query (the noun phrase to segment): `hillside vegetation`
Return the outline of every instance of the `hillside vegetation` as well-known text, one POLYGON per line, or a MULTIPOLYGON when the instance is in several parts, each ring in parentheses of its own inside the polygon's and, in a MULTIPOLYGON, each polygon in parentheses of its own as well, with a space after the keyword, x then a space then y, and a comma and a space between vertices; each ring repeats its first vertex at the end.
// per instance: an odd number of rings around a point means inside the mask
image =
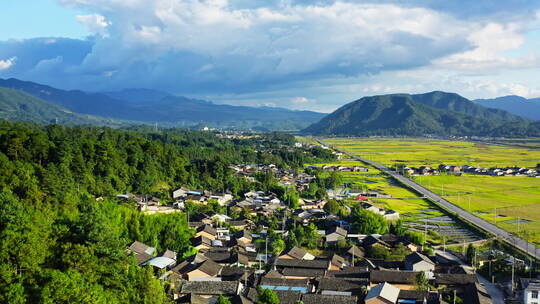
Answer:
POLYGON ((324 135, 366 136, 374 135, 393 136, 405 135, 412 136, 434 135, 447 136, 540 136, 540 124, 501 110, 484 108, 456 94, 440 92, 414 95, 402 94, 382 95, 363 98, 345 105, 318 122, 302 131, 307 134, 324 135))

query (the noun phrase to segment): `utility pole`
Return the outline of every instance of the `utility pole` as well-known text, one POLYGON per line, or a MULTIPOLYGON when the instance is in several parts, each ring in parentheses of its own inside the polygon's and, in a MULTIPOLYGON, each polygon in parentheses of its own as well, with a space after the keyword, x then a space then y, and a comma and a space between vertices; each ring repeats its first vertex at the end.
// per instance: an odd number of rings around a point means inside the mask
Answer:
POLYGON ((265 263, 268 264, 268 228, 267 231, 265 241, 265 263))

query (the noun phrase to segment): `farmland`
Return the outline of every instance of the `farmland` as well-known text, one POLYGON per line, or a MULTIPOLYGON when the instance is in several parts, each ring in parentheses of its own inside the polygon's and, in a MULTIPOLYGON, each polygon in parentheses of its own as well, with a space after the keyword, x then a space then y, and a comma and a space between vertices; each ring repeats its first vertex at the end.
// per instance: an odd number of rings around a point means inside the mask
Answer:
MULTIPOLYGON (((524 176, 500 177, 465 174, 461 176, 440 175, 436 176, 421 176, 413 177, 415 181, 457 205, 493 223, 508 231, 519 234, 523 238, 540 244, 540 178, 533 178, 524 176)), ((516 147, 489 145, 471 142, 422 139, 324 139, 328 143, 391 167, 399 164, 407 166, 437 166, 442 163, 461 166, 466 164, 470 165, 487 167, 496 166, 512 166, 535 167, 540 161, 540 152, 537 141, 519 141, 520 147, 516 147)), ((412 208, 408 203, 403 207, 412 208)), ((417 208, 423 208, 422 204, 417 208)))
MULTIPOLYGON (((440 232, 442 235, 446 235, 448 240, 451 238, 455 241, 462 241, 476 240, 478 237, 457 223, 452 219, 443 211, 439 209, 430 202, 383 174, 375 168, 368 166, 370 172, 340 172, 343 182, 348 185, 348 188, 359 188, 368 191, 374 191, 384 194, 391 195, 392 198, 374 198, 371 202, 378 207, 399 212, 406 225, 414 230, 423 231, 426 220, 428 224, 428 229, 440 232)), ((332 166, 346 166, 351 167, 359 164, 358 161, 350 160, 342 160, 333 163, 313 164, 311 165, 321 166, 325 165, 332 166)), ((433 243, 441 243, 442 239, 435 239, 432 234, 429 238, 433 243)), ((353 201, 349 201, 350 205, 355 203, 353 201)))
POLYGON ((468 165, 488 167, 495 166, 514 166, 535 167, 540 161, 540 149, 502 146, 488 145, 482 143, 428 139, 390 139, 386 138, 374 139, 357 138, 359 139, 325 139, 326 142, 340 148, 391 167, 402 163, 408 166, 419 166, 423 165, 436 166, 442 163, 453 165, 468 165))

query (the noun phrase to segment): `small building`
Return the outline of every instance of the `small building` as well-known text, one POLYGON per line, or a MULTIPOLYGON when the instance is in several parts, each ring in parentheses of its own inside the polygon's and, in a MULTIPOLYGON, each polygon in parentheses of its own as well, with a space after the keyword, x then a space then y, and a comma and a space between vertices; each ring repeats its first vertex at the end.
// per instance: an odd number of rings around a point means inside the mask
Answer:
POLYGON ((365 298, 365 304, 393 304, 397 303, 398 297, 399 297, 400 289, 390 284, 385 282, 385 283, 380 284, 371 288, 365 298))
POLYGON ((523 303, 528 304, 536 304, 540 303, 539 292, 540 294, 540 280, 521 280, 521 284, 523 289, 523 303))
POLYGON ((287 252, 279 257, 281 259, 287 259, 308 260, 314 260, 315 256, 300 248, 296 246, 292 248, 287 252))
POLYGON ((405 263, 405 268, 410 271, 416 271, 433 272, 435 269, 435 263, 429 259, 429 258, 422 254, 417 252, 414 252, 406 256, 405 263))
POLYGON ((336 244, 339 240, 340 238, 345 239, 347 236, 347 231, 344 229, 336 226, 325 232, 327 233, 325 234, 326 242, 331 245, 336 244))

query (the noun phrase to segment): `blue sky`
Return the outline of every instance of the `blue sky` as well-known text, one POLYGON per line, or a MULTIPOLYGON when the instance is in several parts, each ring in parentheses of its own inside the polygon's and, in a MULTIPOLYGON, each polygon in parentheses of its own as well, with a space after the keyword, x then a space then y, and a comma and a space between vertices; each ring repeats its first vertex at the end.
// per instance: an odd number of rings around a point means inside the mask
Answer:
POLYGON ((540 97, 540 2, 536 0, 478 0, 474 1, 406 0, 342 0, 56 0, 4 1, 0 21, 0 78, 14 77, 68 89, 104 91, 136 87, 164 90, 176 94, 233 104, 279 106, 328 112, 348 102, 366 95, 393 93, 417 93, 437 90, 452 91, 469 98, 486 98, 513 94, 529 97, 540 97))
POLYGON ((60 5, 54 0, 35 0, 21 1, 5 0, 1 1, 2 11, 0 21, 0 40, 5 40, 14 38, 19 39, 42 37, 59 37, 84 38, 89 34, 84 25, 77 21, 75 16, 83 12, 64 7, 60 5))

